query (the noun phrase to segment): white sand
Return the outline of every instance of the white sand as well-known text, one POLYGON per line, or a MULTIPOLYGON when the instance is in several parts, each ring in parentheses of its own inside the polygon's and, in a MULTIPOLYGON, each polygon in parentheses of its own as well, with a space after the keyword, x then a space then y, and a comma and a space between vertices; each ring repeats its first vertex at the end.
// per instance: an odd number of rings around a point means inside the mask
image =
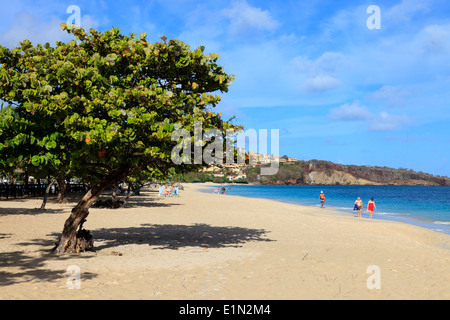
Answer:
POLYGON ((85 228, 91 231, 95 239, 96 252, 77 255, 58 256, 48 253, 58 237, 74 203, 62 205, 48 203, 48 212, 34 214, 29 210, 40 206, 40 200, 20 200, 0 201, 0 299, 259 299, 450 299, 450 236, 437 232, 397 222, 352 217, 326 209, 299 206, 267 200, 251 199, 195 191, 200 185, 187 185, 179 198, 158 198, 156 190, 147 190, 130 201, 126 208, 117 210, 103 209, 91 209, 85 228), (81 289, 68 290, 69 266, 79 267, 81 289), (381 289, 368 289, 367 280, 376 275, 367 273, 369 266, 378 266, 381 289))

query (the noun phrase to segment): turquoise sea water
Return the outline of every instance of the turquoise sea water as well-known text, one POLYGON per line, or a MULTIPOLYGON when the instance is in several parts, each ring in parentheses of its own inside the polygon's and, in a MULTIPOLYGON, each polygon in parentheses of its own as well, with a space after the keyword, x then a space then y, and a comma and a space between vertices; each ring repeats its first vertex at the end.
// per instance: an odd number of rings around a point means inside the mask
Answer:
MULTIPOLYGON (((450 235, 450 187, 382 186, 295 186, 235 185, 225 186, 227 189, 226 194, 248 197, 269 199, 303 205, 319 206, 319 195, 322 190, 327 198, 326 207, 340 210, 344 214, 357 214, 353 209, 355 200, 360 197, 364 204, 363 217, 368 217, 367 208, 368 202, 373 196, 377 209, 374 213, 374 219, 381 219, 394 220, 412 224, 438 231, 450 235)), ((209 192, 214 192, 218 187, 208 189, 209 192)))

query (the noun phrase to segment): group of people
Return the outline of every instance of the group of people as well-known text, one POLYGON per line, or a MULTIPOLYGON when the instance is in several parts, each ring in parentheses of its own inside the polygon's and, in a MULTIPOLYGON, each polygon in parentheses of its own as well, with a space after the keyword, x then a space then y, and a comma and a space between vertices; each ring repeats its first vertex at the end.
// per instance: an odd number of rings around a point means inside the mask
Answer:
MULTIPOLYGON (((358 197, 354 204, 354 208, 353 210, 357 211, 357 217, 361 217, 362 212, 364 205, 363 206, 363 201, 358 197)), ((369 213, 369 218, 372 219, 373 217, 373 213, 376 209, 376 204, 375 206, 374 198, 370 198, 372 199, 368 202, 367 210, 369 213)), ((321 208, 323 208, 326 201, 326 198, 322 190, 319 196, 319 198, 321 208)))
POLYGON ((165 186, 162 192, 160 193, 163 195, 167 197, 171 197, 175 192, 175 188, 172 184, 171 186, 165 186))
POLYGON ((217 193, 220 194, 225 194, 226 190, 225 187, 220 187, 222 188, 218 187, 217 189, 217 193))
MULTIPOLYGON (((353 210, 357 211, 357 216, 360 217, 361 217, 363 206, 363 201, 358 197, 354 204, 354 208, 353 210)), ((376 210, 376 206, 374 200, 374 198, 371 198, 371 200, 369 200, 367 210, 369 213, 369 218, 372 219, 373 211, 376 210)))

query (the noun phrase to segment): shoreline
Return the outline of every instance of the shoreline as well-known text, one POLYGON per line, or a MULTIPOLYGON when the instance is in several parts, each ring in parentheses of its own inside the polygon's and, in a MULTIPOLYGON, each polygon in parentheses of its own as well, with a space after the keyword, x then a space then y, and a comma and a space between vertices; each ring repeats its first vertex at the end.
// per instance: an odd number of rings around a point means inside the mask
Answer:
POLYGON ((448 236, 422 228, 390 221, 362 219, 358 220, 332 211, 269 200, 225 196, 200 192, 201 184, 186 184, 178 197, 158 197, 155 189, 143 189, 141 195, 132 197, 124 209, 91 209, 84 227, 93 234, 95 251, 77 255, 57 256, 48 254, 75 202, 60 205, 50 202, 45 213, 38 213, 31 210, 41 203, 39 199, 0 202, 0 222, 2 229, 0 236, 0 299, 70 299, 218 300, 266 300, 335 299, 339 300, 368 299, 450 299, 450 284, 448 270, 450 259, 450 241, 448 236), (68 268, 76 266, 81 271, 81 288, 74 290, 68 289, 68 268), (368 271, 371 266, 380 267, 381 289, 368 288, 368 271))
MULTIPOLYGON (((403 223, 420 227, 447 235, 450 235, 450 222, 435 221, 419 216, 408 215, 404 213, 388 212, 384 212, 380 213, 374 213, 374 219, 379 220, 393 221, 396 222, 403 223)), ((289 201, 281 199, 271 199, 260 197, 254 197, 242 195, 227 194, 231 196, 241 196, 245 198, 262 199, 277 201, 284 203, 314 208, 318 208, 320 205, 312 205, 300 203, 293 201, 289 201)), ((332 210, 342 214, 351 215, 356 216, 350 207, 346 208, 338 206, 327 206, 326 204, 325 209, 332 210)), ((226 184, 204 183, 205 187, 206 188, 211 188, 215 186, 241 186, 241 184, 226 184)), ((363 212, 362 218, 368 218, 368 213, 363 212)), ((259 184, 250 184, 253 186, 266 186, 259 184)), ((398 186, 401 187, 417 187, 415 186, 398 186)), ((289 186, 287 185, 272 185, 275 186, 289 186)), ((322 185, 312 185, 318 187, 322 187, 322 185)), ((201 183, 194 183, 197 185, 201 185, 201 183)), ((201 192, 209 193, 206 190, 201 192)), ((311 185, 301 185, 307 187, 311 185)), ((375 187, 371 185, 368 187, 375 187)))

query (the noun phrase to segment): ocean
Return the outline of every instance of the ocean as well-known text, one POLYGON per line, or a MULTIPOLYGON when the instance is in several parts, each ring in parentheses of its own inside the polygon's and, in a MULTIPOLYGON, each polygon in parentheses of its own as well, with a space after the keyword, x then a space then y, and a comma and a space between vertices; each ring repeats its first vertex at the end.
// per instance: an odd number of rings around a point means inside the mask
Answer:
MULTIPOLYGON (((353 210, 355 200, 360 197, 364 204, 363 217, 368 217, 367 208, 368 201, 373 197, 377 209, 373 214, 374 219, 394 220, 419 226, 450 235, 450 187, 399 186, 324 186, 270 185, 226 185, 226 194, 254 198, 262 198, 303 205, 320 207, 319 195, 322 190, 327 200, 325 206, 340 211, 344 214, 352 214, 356 216, 356 211, 353 210)), ((217 191, 217 187, 207 188, 207 192, 213 192, 217 191)))

